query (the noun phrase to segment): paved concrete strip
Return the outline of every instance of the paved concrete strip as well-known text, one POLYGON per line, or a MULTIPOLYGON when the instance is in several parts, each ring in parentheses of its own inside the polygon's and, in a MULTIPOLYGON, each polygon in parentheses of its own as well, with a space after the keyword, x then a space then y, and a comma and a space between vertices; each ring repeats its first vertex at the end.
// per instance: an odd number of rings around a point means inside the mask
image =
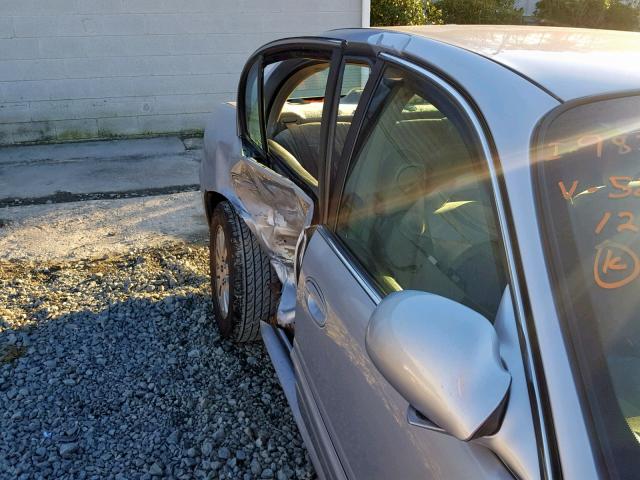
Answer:
MULTIPOLYGON (((198 183, 199 159, 202 151, 187 151, 179 138, 169 138, 114 142, 93 142, 108 147, 109 155, 95 151, 96 157, 81 157, 88 153, 86 144, 75 144, 75 150, 63 145, 56 154, 47 159, 44 151, 39 151, 40 147, 19 147, 28 149, 35 148, 33 157, 28 157, 29 153, 11 153, 12 158, 39 158, 36 154, 40 154, 40 160, 20 162, 0 161, 0 200, 10 200, 18 198, 43 197, 52 196, 59 192, 78 194, 101 192, 122 192, 138 190, 153 189, 184 185, 192 185, 198 183), (168 145, 168 151, 157 152, 158 145, 168 145), (177 141, 180 145, 181 151, 174 145, 177 141)), ((57 145, 49 145, 48 149, 56 150, 57 145)), ((11 149, 2 149, 1 154, 11 149)), ((92 143, 91 150, 96 147, 92 143)))
POLYGON ((122 253, 132 247, 151 246, 159 245, 167 241, 183 241, 199 243, 206 243, 208 232, 203 210, 200 192, 188 192, 169 195, 111 200, 88 201, 59 204, 4 208, 0 210, 0 260, 27 259, 35 261, 59 259, 72 259, 100 257, 110 253, 122 253))
MULTIPOLYGON (((0 147, 0 164, 29 163, 46 161, 59 162, 82 159, 95 159, 93 160, 173 155, 178 155, 185 152, 185 145, 179 137, 160 137, 144 139, 132 139, 67 143, 26 146, 0 147)), ((188 140, 188 144, 198 144, 197 140, 188 140)))
POLYGON ((165 195, 199 190, 199 184, 192 185, 184 185, 155 188, 150 188, 139 190, 131 190, 124 192, 101 192, 81 193, 59 192, 55 194, 42 197, 31 197, 19 199, 12 198, 6 199, 0 199, 0 208, 21 206, 84 201, 95 200, 128 198, 148 196, 165 195))

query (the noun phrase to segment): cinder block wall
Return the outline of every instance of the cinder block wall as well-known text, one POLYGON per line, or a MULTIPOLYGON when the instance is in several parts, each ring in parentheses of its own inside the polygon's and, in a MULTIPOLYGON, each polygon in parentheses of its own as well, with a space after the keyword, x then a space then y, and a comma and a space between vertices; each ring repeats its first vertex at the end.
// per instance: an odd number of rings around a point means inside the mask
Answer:
POLYGON ((317 33, 333 28, 361 26, 363 0, 0 0, 0 145, 49 140, 65 140, 159 133, 192 131, 202 129, 205 115, 218 102, 234 99, 239 73, 249 53, 268 41, 283 36, 317 33))

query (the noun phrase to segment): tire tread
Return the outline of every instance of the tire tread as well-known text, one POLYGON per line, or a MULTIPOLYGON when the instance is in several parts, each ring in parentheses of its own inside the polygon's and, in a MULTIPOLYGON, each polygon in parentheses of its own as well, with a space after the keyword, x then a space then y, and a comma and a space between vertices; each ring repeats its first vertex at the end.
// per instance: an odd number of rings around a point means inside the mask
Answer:
POLYGON ((234 262, 232 269, 236 274, 230 287, 236 291, 230 297, 235 300, 231 311, 235 313, 232 317, 233 324, 230 336, 234 341, 241 343, 253 341, 260 338, 260 320, 268 322, 275 317, 279 298, 279 281, 271 265, 269 257, 262 249, 257 239, 242 219, 228 202, 222 202, 215 208, 221 208, 231 232, 230 238, 232 261, 234 262))

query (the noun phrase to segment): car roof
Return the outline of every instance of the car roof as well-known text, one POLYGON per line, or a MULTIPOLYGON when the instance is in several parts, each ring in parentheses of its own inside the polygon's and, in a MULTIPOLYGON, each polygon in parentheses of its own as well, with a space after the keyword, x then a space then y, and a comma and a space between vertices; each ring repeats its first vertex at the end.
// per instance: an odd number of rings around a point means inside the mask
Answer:
POLYGON ((365 29, 332 30, 331 36, 349 41, 364 42, 393 51, 404 51, 411 42, 411 52, 423 52, 424 60, 429 61, 429 46, 433 41, 447 44, 484 57, 514 71, 535 83, 559 99, 565 101, 586 96, 601 95, 630 90, 640 90, 640 33, 586 29, 527 26, 463 25, 444 25, 440 26, 413 26, 365 29), (424 48, 415 44, 422 43, 424 48))

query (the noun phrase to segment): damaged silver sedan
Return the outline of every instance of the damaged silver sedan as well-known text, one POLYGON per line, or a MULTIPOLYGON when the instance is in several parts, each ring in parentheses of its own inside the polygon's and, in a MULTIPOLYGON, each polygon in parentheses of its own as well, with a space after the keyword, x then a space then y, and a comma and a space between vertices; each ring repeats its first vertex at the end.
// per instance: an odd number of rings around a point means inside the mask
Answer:
POLYGON ((337 30, 322 36, 279 40, 262 47, 249 60, 241 76, 237 103, 218 106, 206 130, 201 184, 210 232, 212 301, 221 334, 241 343, 263 338, 319 477, 359 479, 549 479, 639 478, 640 474, 640 236, 640 34, 529 27, 443 26, 337 30))

